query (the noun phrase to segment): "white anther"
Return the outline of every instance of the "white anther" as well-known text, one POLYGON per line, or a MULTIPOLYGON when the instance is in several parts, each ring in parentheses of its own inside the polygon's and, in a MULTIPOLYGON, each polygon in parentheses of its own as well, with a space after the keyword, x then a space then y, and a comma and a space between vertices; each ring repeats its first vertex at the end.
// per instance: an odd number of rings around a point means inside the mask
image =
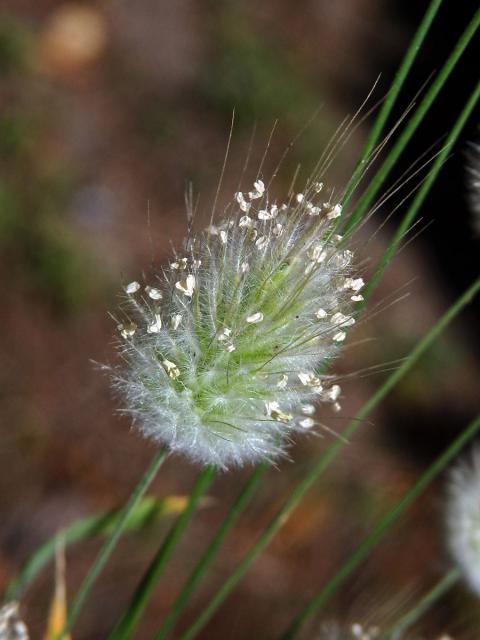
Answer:
POLYGON ((162 363, 168 375, 171 379, 175 379, 179 377, 180 373, 180 372, 176 364, 168 360, 164 359, 162 363))
POLYGON ((339 385, 335 384, 329 388, 324 391, 322 395, 322 400, 327 401, 332 403, 337 401, 341 393, 341 388, 339 385))
POLYGON ((192 297, 195 287, 195 282, 196 284, 195 278, 192 274, 188 274, 186 279, 176 282, 175 287, 183 293, 188 297, 192 297))
POLYGON ((129 295, 131 295, 137 292, 140 288, 140 284, 136 281, 131 282, 125 286, 125 292, 129 295))
POLYGON ((261 236, 256 240, 255 244, 257 248, 261 250, 267 246, 268 242, 268 237, 266 236, 261 236))
POLYGON ((346 278, 343 286, 345 290, 346 289, 350 289, 355 292, 357 292, 364 287, 365 284, 363 278, 346 278))
POLYGON ((259 312, 256 312, 246 318, 246 322, 252 324, 256 324, 262 322, 264 317, 263 313, 259 312))
POLYGON ((327 215, 326 218, 330 220, 335 219, 341 216, 342 210, 342 205, 337 203, 327 215))
POLYGON ((315 425, 315 421, 311 418, 307 417, 309 418, 305 418, 299 421, 300 426, 305 429, 309 429, 313 427, 315 425))
POLYGON ((133 336, 135 334, 137 326, 135 323, 131 322, 131 323, 117 325, 117 328, 123 338, 126 339, 133 336))
POLYGON ((162 293, 159 289, 152 287, 148 286, 144 288, 146 292, 149 297, 154 300, 159 300, 163 298, 162 293))
POLYGON ((315 376, 313 372, 303 372, 296 375, 304 386, 308 386, 317 390, 317 392, 321 391, 322 387, 321 380, 315 376))
POLYGON ((147 333, 151 334, 158 333, 162 327, 162 323, 160 314, 155 314, 155 318, 154 321, 147 326, 147 333))
POLYGON ((266 403, 266 414, 275 420, 281 422, 286 422, 291 421, 293 417, 291 414, 283 412, 280 407, 278 401, 274 401, 266 403))
POLYGON ((263 220, 264 221, 272 219, 273 217, 269 211, 264 209, 260 209, 262 210, 259 210, 257 215, 259 220, 263 220))
POLYGON ((262 180, 258 180, 254 182, 254 187, 258 194, 259 193, 261 196, 265 191, 265 186, 262 180))
POLYGON ((264 209, 259 210, 257 215, 260 220, 270 220, 275 218, 276 217, 278 213, 278 209, 277 205, 271 205, 270 210, 264 209))
POLYGON ((246 201, 242 192, 238 192, 235 194, 235 198, 241 210, 247 213, 251 206, 251 204, 247 202, 246 201))
POLYGON ((242 228, 245 227, 249 228, 253 227, 254 223, 253 219, 248 216, 242 216, 239 220, 238 226, 242 228))
POLYGON ((227 327, 225 327, 225 328, 221 330, 219 334, 217 339, 220 341, 225 341, 231 336, 232 330, 227 327))
POLYGON ((254 182, 254 191, 249 192, 248 196, 250 200, 261 198, 265 191, 265 187, 263 181, 259 180, 258 180, 254 182))

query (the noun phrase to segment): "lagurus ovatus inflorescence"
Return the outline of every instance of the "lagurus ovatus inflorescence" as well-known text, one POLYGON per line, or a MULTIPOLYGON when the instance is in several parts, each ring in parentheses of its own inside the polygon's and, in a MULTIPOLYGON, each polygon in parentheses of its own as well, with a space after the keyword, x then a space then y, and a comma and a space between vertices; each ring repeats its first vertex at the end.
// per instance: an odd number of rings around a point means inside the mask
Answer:
POLYGON ((222 221, 186 241, 184 251, 146 285, 131 281, 125 288, 124 317, 118 326, 123 364, 113 370, 114 384, 137 428, 146 436, 198 462, 225 468, 275 459, 285 451, 293 433, 314 429, 316 405, 323 402, 338 410, 341 388, 326 371, 355 321, 351 310, 362 297, 363 280, 354 272, 353 255, 335 229, 343 208, 326 200, 322 183, 315 183, 283 204, 271 201, 264 184, 259 178, 248 193, 237 192, 222 221))

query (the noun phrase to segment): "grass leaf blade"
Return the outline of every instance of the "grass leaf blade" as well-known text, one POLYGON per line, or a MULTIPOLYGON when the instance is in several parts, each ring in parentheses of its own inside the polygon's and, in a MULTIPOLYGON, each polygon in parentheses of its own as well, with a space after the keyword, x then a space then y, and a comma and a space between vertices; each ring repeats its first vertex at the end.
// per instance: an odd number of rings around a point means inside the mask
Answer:
POLYGON ((200 474, 191 494, 186 508, 174 524, 151 563, 135 592, 128 607, 110 635, 108 640, 123 640, 131 636, 162 574, 164 569, 174 550, 176 545, 188 524, 200 500, 212 482, 217 470, 215 466, 207 466, 200 474))
MULTIPOLYGON (((421 494, 453 458, 480 429, 480 415, 475 418, 418 479, 397 504, 390 510, 385 515, 370 534, 359 546, 335 575, 319 593, 310 602, 294 621, 286 632, 281 636, 281 640, 292 640, 300 630, 323 606, 343 583, 376 546, 399 517, 421 494)), ((450 586, 450 579, 447 585, 450 586)))
POLYGON ((389 116, 421 46, 440 7, 442 0, 432 0, 414 36, 394 79, 383 104, 372 127, 359 162, 349 182, 344 196, 342 200, 342 205, 346 208, 359 183, 366 164, 380 137, 389 116))
POLYGON ((371 181, 367 189, 360 199, 346 225, 344 230, 345 234, 350 233, 356 226, 366 213, 381 187, 424 118, 468 45, 473 38, 480 25, 480 9, 478 9, 465 30, 419 105, 411 117, 380 168, 371 181))

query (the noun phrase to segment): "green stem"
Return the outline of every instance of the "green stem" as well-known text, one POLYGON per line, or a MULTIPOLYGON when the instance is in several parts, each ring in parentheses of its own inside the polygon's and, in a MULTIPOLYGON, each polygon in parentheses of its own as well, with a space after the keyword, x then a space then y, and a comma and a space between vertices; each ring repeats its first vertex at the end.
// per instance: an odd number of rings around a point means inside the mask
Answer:
POLYGON ((164 640, 174 628, 176 622, 186 607, 193 592, 214 558, 223 541, 239 516, 245 508, 253 495, 255 490, 268 467, 266 465, 262 465, 257 468, 244 486, 240 494, 221 525, 211 542, 188 578, 181 592, 172 606, 167 617, 154 637, 154 640, 164 640))
POLYGON ((351 232, 366 213, 378 192, 403 151, 427 113, 469 43, 480 25, 480 9, 478 9, 451 53, 446 62, 437 76, 418 107, 410 119, 379 170, 370 183, 369 187, 360 199, 345 227, 344 232, 346 234, 351 232))
POLYGON ((70 608, 65 626, 59 636, 61 640, 72 628, 96 580, 103 569, 128 523, 129 519, 153 480, 168 454, 168 449, 162 449, 155 456, 150 466, 130 497, 121 514, 109 538, 103 546, 96 558, 90 570, 79 589, 74 599, 70 608))
POLYGON ((400 516, 420 495, 445 467, 460 451, 464 446, 480 429, 480 414, 462 432, 444 452, 432 464, 406 493, 403 497, 380 521, 371 533, 359 546, 336 574, 319 593, 309 603, 295 619, 286 632, 281 636, 281 640, 292 640, 300 630, 326 603, 341 585, 367 556, 383 537, 400 516))
POLYGON ((342 200, 342 204, 344 208, 347 206, 361 179, 367 162, 380 137, 382 131, 420 48, 440 7, 442 0, 432 0, 416 32, 401 64, 397 72, 383 104, 372 127, 360 160, 350 180, 342 200))
POLYGON ((464 293, 436 323, 402 363, 399 368, 394 371, 362 408, 344 430, 342 439, 335 441, 325 452, 317 463, 307 474, 284 505, 267 526, 258 539, 223 584, 198 617, 179 639, 190 640, 198 634, 241 579, 255 560, 287 520, 293 510, 322 473, 338 455, 344 444, 356 431, 362 422, 376 407, 413 366, 450 323, 473 298, 480 289, 480 278, 464 293))
POLYGON ((429 609, 433 605, 459 581, 461 574, 459 568, 455 567, 446 575, 419 601, 417 605, 403 616, 384 634, 392 640, 400 640, 404 633, 424 615, 429 609))
POLYGON ((124 640, 131 636, 153 592, 174 549, 195 511, 199 501, 210 485, 217 471, 215 466, 207 466, 202 470, 190 496, 187 507, 179 517, 169 532, 143 577, 134 594, 127 609, 109 636, 109 640, 124 640))
POLYGON ((387 249, 379 261, 373 275, 370 279, 365 289, 366 296, 370 295, 378 284, 402 240, 410 227, 446 160, 451 150, 478 101, 480 97, 480 84, 479 82, 463 109, 448 137, 444 146, 436 158, 428 175, 421 186, 401 222, 397 228, 392 240, 387 249))

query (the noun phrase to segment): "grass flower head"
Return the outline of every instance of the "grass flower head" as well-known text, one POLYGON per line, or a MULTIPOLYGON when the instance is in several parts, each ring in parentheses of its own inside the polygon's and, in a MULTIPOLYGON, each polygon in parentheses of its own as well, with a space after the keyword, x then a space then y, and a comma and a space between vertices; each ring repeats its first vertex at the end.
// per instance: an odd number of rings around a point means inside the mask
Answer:
POLYGON ((469 163, 468 167, 469 179, 469 199, 470 207, 474 217, 474 223, 475 231, 480 235, 480 144, 472 144, 472 149, 469 155, 469 163))
POLYGON ((453 469, 450 479, 446 514, 448 543, 451 554, 459 566, 465 579, 473 591, 480 596, 480 448, 476 447, 469 462, 463 462, 453 469))
POLYGON ((327 201, 319 182, 284 203, 271 202, 263 182, 257 179, 249 193, 237 192, 222 221, 186 241, 183 253, 145 286, 135 281, 125 286, 125 320, 119 323, 120 349, 125 365, 114 373, 115 385, 124 398, 126 410, 144 435, 199 462, 225 468, 274 459, 283 452, 293 433, 315 428, 315 405, 320 402, 339 410, 340 386, 321 370, 337 353, 355 319, 352 314, 353 304, 362 299, 363 280, 353 270, 353 255, 333 228, 341 214, 341 205, 327 201))
POLYGON ((380 637, 380 630, 377 626, 371 627, 366 627, 358 623, 354 623, 349 627, 343 628, 333 622, 324 626, 316 640, 378 640, 380 637))
POLYGON ((0 607, 0 640, 29 640, 29 634, 26 626, 19 616, 19 606, 18 602, 9 602, 0 607))

